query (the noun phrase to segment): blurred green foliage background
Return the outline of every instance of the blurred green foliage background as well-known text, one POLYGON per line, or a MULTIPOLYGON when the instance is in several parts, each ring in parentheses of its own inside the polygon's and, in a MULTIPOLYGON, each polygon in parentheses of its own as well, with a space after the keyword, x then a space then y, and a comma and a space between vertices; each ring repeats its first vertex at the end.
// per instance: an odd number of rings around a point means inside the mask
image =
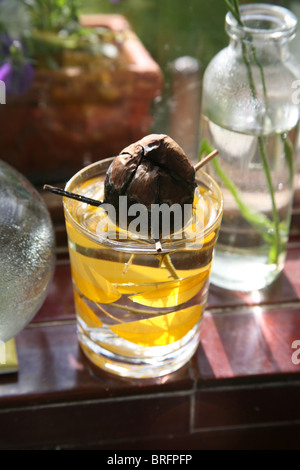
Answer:
MULTIPOLYGON (((227 39, 224 29, 224 18, 227 10, 225 0, 121 0, 114 2, 107 0, 82 0, 81 11, 91 13, 101 12, 106 13, 119 13, 125 15, 131 24, 134 30, 155 59, 163 68, 171 61, 180 56, 189 55, 197 58, 204 68, 215 53, 227 44, 227 39)), ((264 1, 264 3, 277 4, 291 8, 300 4, 299 0, 264 1)), ((256 3, 250 0, 241 2, 239 3, 256 3)))

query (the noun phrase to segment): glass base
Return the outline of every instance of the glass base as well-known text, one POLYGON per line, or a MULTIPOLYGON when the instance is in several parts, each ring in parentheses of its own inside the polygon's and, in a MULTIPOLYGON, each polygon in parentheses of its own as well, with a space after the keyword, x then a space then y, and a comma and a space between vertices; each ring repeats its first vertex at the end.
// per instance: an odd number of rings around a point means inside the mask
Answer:
POLYGON ((163 376, 171 373, 183 367, 191 358, 194 354, 199 344, 200 338, 200 325, 198 324, 195 328, 188 333, 182 340, 167 346, 163 346, 148 348, 140 347, 132 343, 132 349, 139 349, 139 354, 132 355, 118 354, 114 348, 108 349, 108 346, 94 341, 82 331, 78 327, 78 335, 79 343, 84 353, 91 362, 98 367, 108 372, 119 376, 131 378, 154 378, 163 376))
POLYGON ((217 252, 215 256, 211 274, 211 283, 219 287, 229 290, 248 292, 265 288, 272 284, 281 272, 283 267, 283 261, 279 266, 275 264, 268 264, 266 257, 256 255, 247 256, 245 253, 241 255, 227 252, 217 252))

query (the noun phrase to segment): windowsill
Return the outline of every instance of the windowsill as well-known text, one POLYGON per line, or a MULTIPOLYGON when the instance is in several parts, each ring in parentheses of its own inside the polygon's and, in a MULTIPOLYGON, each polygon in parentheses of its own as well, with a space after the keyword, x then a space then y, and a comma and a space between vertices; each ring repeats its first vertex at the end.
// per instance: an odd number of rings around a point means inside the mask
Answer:
POLYGON ((55 274, 45 303, 29 326, 16 337, 19 365, 19 372, 0 376, 0 415, 2 432, 0 448, 8 449, 191 449, 296 448, 300 419, 300 410, 297 405, 300 385, 300 365, 292 362, 292 342, 300 339, 300 241, 298 236, 291 240, 285 270, 272 287, 261 295, 233 293, 211 286, 207 309, 204 315, 200 345, 193 359, 179 371, 159 379, 147 380, 122 379, 94 369, 83 356, 77 343, 72 288, 68 258, 59 255, 55 274))

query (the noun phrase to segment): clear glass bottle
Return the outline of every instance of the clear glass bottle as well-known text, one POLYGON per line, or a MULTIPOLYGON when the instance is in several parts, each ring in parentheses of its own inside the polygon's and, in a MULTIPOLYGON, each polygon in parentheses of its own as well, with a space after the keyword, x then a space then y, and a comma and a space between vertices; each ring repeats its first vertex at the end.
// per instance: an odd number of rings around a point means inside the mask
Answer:
POLYGON ((13 338, 26 327, 39 310, 45 299, 49 289, 55 266, 55 237, 54 228, 47 207, 38 192, 24 176, 4 161, 0 160, 0 346, 13 338))
POLYGON ((293 198, 294 156, 298 130, 299 117, 298 80, 300 76, 299 64, 288 48, 296 32, 297 19, 292 12, 282 7, 263 4, 251 4, 240 7, 242 23, 238 22, 230 12, 226 16, 226 30, 230 39, 229 45, 215 56, 206 69, 203 77, 201 136, 203 149, 218 148, 219 154, 210 164, 209 170, 221 187, 224 197, 224 215, 217 245, 211 282, 227 289, 249 291, 263 288, 272 283, 282 270, 285 261, 293 198))

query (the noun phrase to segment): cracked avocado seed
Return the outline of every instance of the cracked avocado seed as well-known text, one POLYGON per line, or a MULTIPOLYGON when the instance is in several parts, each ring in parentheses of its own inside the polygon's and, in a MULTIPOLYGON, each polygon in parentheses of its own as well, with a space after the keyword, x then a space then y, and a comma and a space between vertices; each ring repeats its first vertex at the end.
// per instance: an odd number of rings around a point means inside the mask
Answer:
POLYGON ((193 203, 194 193, 196 186, 194 168, 180 146, 167 135, 159 134, 151 134, 123 149, 110 165, 106 175, 104 201, 118 207, 119 196, 128 196, 128 206, 137 203, 145 205, 147 210, 151 210, 151 204, 161 204, 166 203, 170 206, 177 203, 181 205, 193 203))

